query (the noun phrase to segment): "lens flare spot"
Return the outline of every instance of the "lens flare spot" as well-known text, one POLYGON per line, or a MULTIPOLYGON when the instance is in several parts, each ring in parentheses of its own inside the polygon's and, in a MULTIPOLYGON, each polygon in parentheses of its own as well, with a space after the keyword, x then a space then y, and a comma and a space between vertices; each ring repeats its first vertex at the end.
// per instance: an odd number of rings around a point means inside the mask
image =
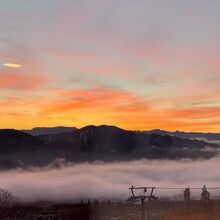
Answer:
POLYGON ((20 68, 23 66, 21 64, 13 63, 4 63, 4 66, 10 68, 20 68))

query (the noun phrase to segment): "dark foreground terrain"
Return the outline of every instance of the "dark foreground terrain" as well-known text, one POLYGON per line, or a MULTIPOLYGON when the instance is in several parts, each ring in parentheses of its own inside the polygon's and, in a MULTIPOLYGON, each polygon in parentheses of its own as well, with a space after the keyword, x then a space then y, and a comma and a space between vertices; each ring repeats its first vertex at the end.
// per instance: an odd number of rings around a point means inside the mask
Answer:
MULTIPOLYGON (((141 211, 141 205, 139 204, 117 202, 114 203, 109 201, 103 202, 93 201, 95 202, 90 202, 74 204, 45 205, 44 206, 34 205, 22 206, 17 209, 11 210, 11 214, 6 217, 0 219, 17 220, 142 220, 141 211)), ((146 203, 145 220, 152 220, 215 220, 219 219, 220 213, 220 200, 216 200, 211 202, 211 204, 207 205, 202 204, 200 201, 192 201, 188 203, 179 201, 153 201, 149 203, 146 203)))

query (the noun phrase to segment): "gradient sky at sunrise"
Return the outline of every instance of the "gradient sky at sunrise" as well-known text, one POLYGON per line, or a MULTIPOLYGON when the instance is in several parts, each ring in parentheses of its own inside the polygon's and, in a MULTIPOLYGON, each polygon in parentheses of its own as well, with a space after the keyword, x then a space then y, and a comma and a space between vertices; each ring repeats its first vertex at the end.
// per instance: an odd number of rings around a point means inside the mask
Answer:
POLYGON ((81 127, 90 124, 113 124, 123 128, 146 130, 156 128, 171 130, 202 131, 220 132, 220 14, 220 0, 214 0, 88 0, 0 0, 0 128, 31 128, 37 126, 52 126, 61 125, 81 127), (19 64, 23 66, 15 68, 3 64, 19 64))

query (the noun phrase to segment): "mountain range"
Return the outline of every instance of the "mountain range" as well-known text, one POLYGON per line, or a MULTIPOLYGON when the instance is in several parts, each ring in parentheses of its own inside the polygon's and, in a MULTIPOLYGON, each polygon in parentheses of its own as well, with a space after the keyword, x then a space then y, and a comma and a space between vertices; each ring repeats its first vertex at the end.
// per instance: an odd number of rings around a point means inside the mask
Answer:
POLYGON ((149 131, 145 132, 147 133, 153 133, 162 135, 166 135, 175 136, 184 139, 194 139, 204 141, 210 143, 215 143, 220 144, 220 133, 209 133, 193 132, 189 132, 177 131, 173 132, 157 129, 149 131))
POLYGON ((0 169, 9 169, 18 167, 41 166, 47 166, 60 157, 71 162, 79 162, 106 161, 110 162, 115 161, 121 161, 145 158, 150 159, 167 159, 190 158, 210 158, 216 156, 220 148, 220 134, 203 133, 170 132, 161 130, 143 131, 131 131, 112 126, 103 125, 99 126, 90 125, 79 129, 72 127, 58 127, 50 128, 40 127, 29 130, 0 129, 0 169))

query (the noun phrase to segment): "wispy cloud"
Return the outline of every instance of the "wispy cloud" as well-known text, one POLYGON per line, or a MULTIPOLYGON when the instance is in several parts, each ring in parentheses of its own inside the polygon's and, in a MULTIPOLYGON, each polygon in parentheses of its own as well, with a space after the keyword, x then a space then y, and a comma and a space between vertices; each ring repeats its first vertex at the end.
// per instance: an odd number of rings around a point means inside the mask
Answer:
POLYGON ((7 72, 0 72, 0 88, 2 89, 6 89, 11 90, 9 89, 20 90, 25 90, 29 91, 37 89, 42 87, 47 81, 47 77, 43 75, 39 74, 32 74, 34 73, 27 74, 23 73, 7 72))
POLYGON ((143 98, 143 100, 139 97, 131 93, 123 91, 117 90, 107 89, 109 88, 97 87, 99 88, 84 89, 68 91, 63 91, 57 92, 57 98, 58 100, 45 106, 45 111, 53 113, 53 112, 77 110, 83 110, 81 109, 92 111, 99 108, 104 110, 105 109, 109 111, 116 110, 124 109, 125 112, 130 110, 129 109, 137 110, 143 111, 148 109, 147 103, 143 98))

